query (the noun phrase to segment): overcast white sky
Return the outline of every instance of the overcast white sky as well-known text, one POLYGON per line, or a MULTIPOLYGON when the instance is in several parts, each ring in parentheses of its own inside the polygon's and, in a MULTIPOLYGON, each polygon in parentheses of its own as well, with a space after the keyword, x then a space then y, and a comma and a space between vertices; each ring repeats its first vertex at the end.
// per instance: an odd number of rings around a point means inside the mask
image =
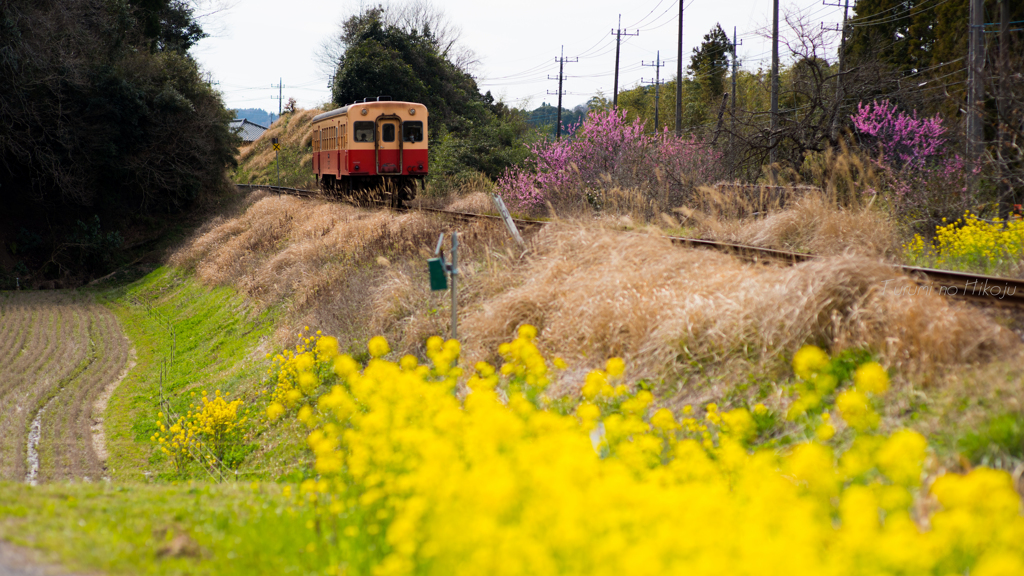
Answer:
MULTIPOLYGON (((558 66, 555 61, 563 44, 566 58, 579 57, 579 63, 566 63, 563 106, 568 108, 584 102, 599 91, 611 98, 615 57, 615 37, 611 34, 621 13, 623 28, 640 35, 622 39, 619 90, 636 86, 641 79, 653 80, 655 67, 642 67, 641 63, 653 63, 659 49, 665 65, 661 70, 662 78, 674 76, 679 0, 585 1, 520 0, 513 2, 466 0, 434 0, 434 5, 441 8, 462 30, 462 42, 476 53, 481 62, 474 71, 481 89, 514 106, 534 108, 544 102, 556 102, 557 79, 558 66)), ((313 56, 322 42, 336 31, 339 22, 361 9, 359 0, 237 0, 233 6, 212 16, 206 27, 213 35, 199 43, 193 52, 205 70, 214 77, 229 108, 260 108, 277 113, 276 84, 282 79, 284 100, 294 96, 301 108, 315 107, 329 101, 328 79, 313 56)), ((771 45, 758 32, 770 23, 772 0, 684 0, 684 69, 694 48, 717 21, 731 37, 735 25, 742 44, 738 50, 741 66, 748 69, 770 66, 771 45)), ((781 0, 782 7, 801 10, 814 26, 834 24, 842 20, 842 8, 823 5, 822 0, 781 0)))

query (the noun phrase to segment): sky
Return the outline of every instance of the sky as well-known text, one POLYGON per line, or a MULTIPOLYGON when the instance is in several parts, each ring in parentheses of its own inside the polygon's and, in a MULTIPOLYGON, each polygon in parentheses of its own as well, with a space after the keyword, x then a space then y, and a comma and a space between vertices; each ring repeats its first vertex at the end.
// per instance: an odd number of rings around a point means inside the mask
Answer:
MULTIPOLYGON (((614 84, 615 35, 620 13, 623 31, 636 36, 623 36, 620 51, 619 91, 656 78, 654 64, 660 50, 662 80, 675 76, 679 0, 586 1, 528 0, 501 3, 484 0, 432 0, 462 30, 461 43, 475 52, 479 62, 472 70, 480 88, 512 106, 529 109, 557 101, 558 58, 563 47, 566 59, 579 59, 564 65, 563 108, 573 108, 600 92, 611 99, 614 84)), ((259 108, 276 113, 279 81, 284 102, 293 97, 301 109, 319 107, 330 100, 329 74, 314 57, 321 45, 337 32, 340 22, 370 3, 353 0, 234 0, 232 4, 204 17, 204 27, 211 35, 193 48, 193 54, 223 94, 228 108, 259 108)), ((742 69, 770 68, 771 44, 763 32, 770 29, 772 0, 684 0, 683 60, 684 72, 692 51, 718 22, 731 37, 735 26, 740 44, 737 51, 742 69)), ((844 8, 822 4, 822 0, 781 0, 782 11, 799 11, 816 30, 841 22, 844 8)))

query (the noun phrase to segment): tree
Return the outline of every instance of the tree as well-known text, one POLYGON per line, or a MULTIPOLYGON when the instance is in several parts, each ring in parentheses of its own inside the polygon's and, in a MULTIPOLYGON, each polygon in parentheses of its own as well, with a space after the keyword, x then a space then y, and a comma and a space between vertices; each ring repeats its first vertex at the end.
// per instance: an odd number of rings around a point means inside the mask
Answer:
POLYGON ((451 45, 442 43, 426 24, 421 31, 392 24, 383 6, 376 6, 347 19, 342 27, 341 41, 346 48, 336 64, 332 94, 334 102, 340 106, 368 97, 388 95, 396 99, 423 103, 429 108, 432 117, 431 130, 443 126, 448 130, 457 132, 485 120, 494 99, 480 93, 474 79, 446 57, 451 45))
POLYGON ((526 153, 521 144, 529 131, 525 115, 509 109, 488 92, 481 94, 475 80, 467 71, 466 53, 458 49, 456 31, 427 4, 420 3, 401 10, 382 5, 367 9, 346 19, 341 26, 335 45, 343 48, 337 56, 332 92, 334 104, 341 106, 369 97, 387 95, 397 100, 420 102, 426 105, 430 114, 431 164, 449 175, 479 171, 492 178, 498 177, 507 167, 526 153))
POLYGON ((729 60, 732 50, 732 44, 719 23, 709 33, 705 35, 700 46, 693 49, 693 53, 688 70, 691 76, 699 83, 707 99, 716 100, 724 91, 724 80, 729 69, 729 60))
POLYGON ((34 265, 46 263, 59 269, 42 271, 48 275, 77 268, 82 264, 61 249, 78 228, 77 222, 93 222, 96 215, 106 231, 116 230, 131 219, 156 212, 173 213, 190 209, 202 196, 225 185, 225 167, 233 164, 238 141, 228 128, 231 116, 186 50, 204 35, 186 3, 175 0, 141 0, 131 3, 84 0, 73 2, 39 2, 35 0, 8 0, 0 4, 0 189, 5 197, 5 209, 0 216, 0 241, 22 228, 43 238, 34 265))

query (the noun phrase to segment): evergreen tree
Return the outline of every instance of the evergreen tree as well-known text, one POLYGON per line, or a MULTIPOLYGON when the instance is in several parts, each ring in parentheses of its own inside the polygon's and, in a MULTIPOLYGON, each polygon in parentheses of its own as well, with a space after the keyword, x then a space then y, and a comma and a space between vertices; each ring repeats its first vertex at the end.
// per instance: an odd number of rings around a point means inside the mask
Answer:
POLYGON ((719 23, 709 33, 705 35, 700 46, 693 49, 693 53, 688 70, 690 75, 698 82, 706 97, 712 100, 720 96, 724 91, 724 81, 729 69, 729 59, 733 45, 719 23))

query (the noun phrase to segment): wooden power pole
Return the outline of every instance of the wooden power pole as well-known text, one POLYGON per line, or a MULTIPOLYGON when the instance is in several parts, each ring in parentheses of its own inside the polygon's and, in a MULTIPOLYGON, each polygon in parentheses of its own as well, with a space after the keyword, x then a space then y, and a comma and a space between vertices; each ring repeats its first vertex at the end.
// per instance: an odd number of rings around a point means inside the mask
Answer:
MULTIPOLYGON (((569 62, 571 63, 578 62, 578 58, 566 59, 564 56, 564 44, 561 50, 561 56, 555 60, 560 64, 559 70, 558 81, 558 93, 556 136, 556 140, 560 139, 561 129, 562 97, 565 94, 562 87, 564 78, 564 63, 569 62)), ((547 94, 552 94, 549 90, 547 94)), ((552 79, 549 75, 548 79, 552 79)))
POLYGON ((983 41, 984 23, 984 0, 970 0, 969 48, 968 59, 967 131, 967 155, 971 160, 975 160, 981 155, 983 148, 983 128, 981 106, 984 99, 983 71, 985 58, 983 41))
POLYGON ((676 99, 675 112, 675 133, 677 138, 682 136, 682 73, 683 51, 683 21, 685 0, 679 0, 678 38, 677 53, 676 99))
POLYGON ((619 78, 620 49, 622 36, 638 36, 639 31, 632 34, 622 30, 621 25, 621 13, 619 16, 619 24, 618 28, 612 31, 612 35, 616 36, 616 49, 615 66, 614 81, 613 104, 613 108, 617 109, 617 101, 619 78))
POLYGON ((664 62, 660 61, 660 49, 657 53, 656 60, 654 63, 649 63, 641 62, 641 66, 648 66, 655 67, 656 76, 653 82, 641 79, 641 83, 653 84, 655 88, 655 133, 657 133, 659 128, 659 98, 661 81, 660 80, 660 67, 664 66, 664 62))
MULTIPOLYGON (((779 29, 779 0, 773 0, 772 54, 771 83, 771 98, 770 103, 771 109, 770 132, 769 144, 770 146, 770 164, 775 164, 777 160, 776 141, 779 122, 778 111, 779 79, 779 56, 778 51, 779 29)), ((772 185, 776 184, 773 180, 772 185)), ((772 172, 774 175, 774 168, 772 172)))

